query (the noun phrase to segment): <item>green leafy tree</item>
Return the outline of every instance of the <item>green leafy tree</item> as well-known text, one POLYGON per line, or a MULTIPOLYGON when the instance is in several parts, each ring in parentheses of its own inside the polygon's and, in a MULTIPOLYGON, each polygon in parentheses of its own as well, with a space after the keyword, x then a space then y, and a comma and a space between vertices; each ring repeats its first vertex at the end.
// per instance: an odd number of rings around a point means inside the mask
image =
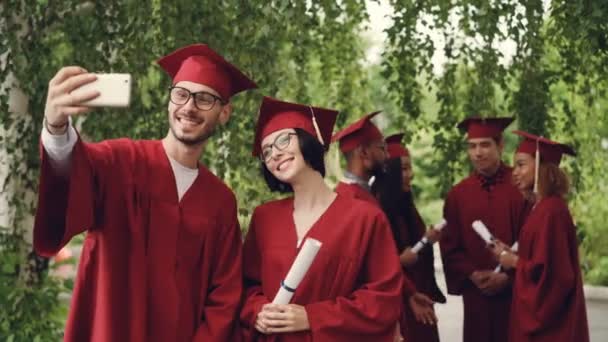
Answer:
MULTIPOLYGON (((410 138, 416 143, 432 139, 432 153, 424 153, 422 162, 416 162, 422 168, 425 187, 421 189, 423 199, 439 198, 468 171, 461 136, 454 126, 462 119, 471 116, 516 116, 519 128, 571 144, 580 153, 578 158, 563 161, 563 165, 569 171, 574 185, 570 203, 576 220, 583 253, 582 261, 588 281, 607 284, 608 255, 605 251, 607 228, 600 221, 608 209, 601 198, 606 185, 602 171, 608 166, 605 147, 601 147, 607 136, 605 111, 608 61, 608 30, 604 18, 608 13, 608 4, 604 1, 593 2, 551 1, 546 9, 543 1, 433 1, 390 1, 394 8, 393 25, 387 29, 388 42, 383 61, 384 75, 389 81, 394 100, 401 106, 402 112, 392 118, 393 129, 412 132, 410 138), (503 54, 506 42, 515 47, 511 59, 503 54), (433 55, 442 51, 441 65, 434 65, 433 55), (424 105, 425 96, 432 97, 438 105, 424 105)), ((507 134, 508 156, 515 141, 507 134)), ((433 215, 435 220, 439 214, 436 210, 433 215)))

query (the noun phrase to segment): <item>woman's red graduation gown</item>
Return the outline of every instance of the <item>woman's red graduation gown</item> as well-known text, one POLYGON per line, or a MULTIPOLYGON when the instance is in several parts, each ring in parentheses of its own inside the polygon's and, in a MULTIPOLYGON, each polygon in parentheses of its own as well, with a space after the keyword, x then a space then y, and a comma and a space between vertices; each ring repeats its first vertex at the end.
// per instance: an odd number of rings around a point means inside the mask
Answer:
POLYGON ((589 342, 589 335, 576 235, 576 230, 566 203, 561 197, 548 197, 540 201, 532 211, 522 229, 519 240, 519 259, 516 269, 511 312, 510 341, 515 342, 561 342, 589 342))
POLYGON ((298 253, 296 232, 293 220, 293 197, 271 202, 257 207, 253 215, 244 246, 243 260, 246 298, 241 315, 241 322, 246 341, 356 341, 393 342, 396 324, 399 319, 403 278, 388 221, 380 210, 366 202, 338 195, 328 209, 310 229, 306 236, 321 241, 322 246, 308 272, 297 289, 291 302, 305 307, 310 325, 310 330, 304 332, 266 335, 258 334, 254 327, 257 316, 264 304, 271 302, 298 253))
POLYGON ((221 181, 202 166, 194 183, 179 202, 173 171, 160 141, 135 141, 120 139, 94 144, 86 144, 79 140, 72 151, 69 179, 55 176, 43 147, 39 195, 34 232, 34 247, 40 255, 50 256, 58 252, 75 235, 87 230, 65 332, 65 341, 129 341, 232 341, 239 303, 242 295, 241 242, 234 195, 221 181))
MULTIPOLYGON (((417 262, 413 265, 402 268, 406 277, 413 281, 416 289, 438 303, 445 303, 446 299, 436 283, 434 265, 434 258, 432 246, 428 246, 419 252, 419 256, 417 262)), ((405 292, 403 298, 403 304, 405 312, 402 316, 400 327, 402 335, 407 342, 415 342, 419 341, 430 342, 439 341, 439 337, 437 325, 430 325, 418 322, 415 317, 409 305, 409 293, 405 292)), ((417 210, 414 206, 411 210, 416 220, 416 226, 412 229, 417 230, 417 234, 407 227, 405 222, 401 220, 400 224, 401 236, 406 246, 412 246, 418 241, 417 237, 423 237, 426 230, 425 225, 417 210)))

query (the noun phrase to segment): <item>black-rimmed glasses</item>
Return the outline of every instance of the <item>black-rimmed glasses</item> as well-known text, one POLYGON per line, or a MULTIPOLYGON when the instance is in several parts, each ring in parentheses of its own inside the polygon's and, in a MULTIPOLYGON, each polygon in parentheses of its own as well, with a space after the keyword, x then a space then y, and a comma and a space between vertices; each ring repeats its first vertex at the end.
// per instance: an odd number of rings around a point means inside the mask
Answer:
POLYGON ((272 149, 273 145, 277 150, 282 151, 286 149, 290 145, 291 137, 298 135, 294 132, 286 132, 278 135, 275 139, 273 143, 263 146, 260 156, 259 156, 262 161, 266 163, 271 159, 273 153, 272 149))
POLYGON ((187 103, 191 97, 193 97, 195 106, 200 110, 204 110, 204 111, 212 109, 218 100, 223 106, 227 103, 221 99, 221 98, 215 95, 208 92, 203 91, 197 92, 191 92, 187 89, 182 87, 176 86, 169 87, 170 93, 170 101, 177 105, 183 105, 187 103))

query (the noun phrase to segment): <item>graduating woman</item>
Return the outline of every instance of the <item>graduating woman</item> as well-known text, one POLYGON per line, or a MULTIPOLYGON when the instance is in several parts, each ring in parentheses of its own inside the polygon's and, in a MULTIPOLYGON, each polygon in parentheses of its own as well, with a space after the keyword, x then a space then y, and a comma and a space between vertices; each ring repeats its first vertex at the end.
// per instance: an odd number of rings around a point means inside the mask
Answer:
MULTIPOLYGON (((434 273, 434 262, 433 249, 428 247, 424 248, 417 254, 411 251, 411 247, 425 235, 430 242, 436 242, 440 237, 440 232, 432 229, 426 230, 425 225, 413 201, 411 189, 411 182, 413 178, 413 173, 410 152, 400 143, 404 134, 396 134, 386 138, 388 157, 386 171, 373 185, 373 190, 390 221, 395 244, 399 252, 403 271, 407 278, 411 279, 414 283, 418 292, 429 298, 430 303, 436 302, 445 303, 446 299, 437 285, 434 273)), ((403 301, 404 312, 400 321, 401 334, 406 341, 423 341, 427 342, 440 341, 434 313, 431 306, 430 312, 418 311, 416 307, 409 305, 409 296, 404 292, 403 301)))
POLYGON ((328 146, 337 114, 335 111, 280 101, 266 97, 261 105, 252 153, 261 159, 263 175, 270 189, 285 193, 293 192, 293 196, 259 205, 254 211, 244 246, 244 277, 246 298, 240 317, 244 339, 252 341, 393 341, 396 324, 399 318, 401 290, 403 278, 388 222, 381 210, 366 202, 336 194, 324 182, 324 153, 328 146), (294 293, 290 304, 283 305, 272 302, 295 258, 306 237, 320 241, 322 245, 310 268, 296 289, 288 288, 294 293))
POLYGON ((516 255, 506 245, 498 241, 493 249, 502 267, 515 270, 509 340, 515 342, 565 341, 589 342, 589 336, 575 228, 565 198, 569 188, 567 175, 558 167, 563 154, 576 155, 569 146, 521 131, 514 132, 524 137, 515 154, 513 177, 514 183, 528 198, 532 198, 535 204, 523 227, 519 236, 519 248, 516 255))

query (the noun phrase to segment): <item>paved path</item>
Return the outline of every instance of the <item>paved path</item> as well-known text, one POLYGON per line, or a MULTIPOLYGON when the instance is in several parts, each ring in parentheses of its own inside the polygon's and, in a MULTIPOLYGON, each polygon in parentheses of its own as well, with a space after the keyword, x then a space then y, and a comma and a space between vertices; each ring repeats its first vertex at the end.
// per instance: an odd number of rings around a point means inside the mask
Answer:
MULTIPOLYGON (((440 337, 442 342, 462 342, 462 320, 463 314, 462 301, 459 296, 453 296, 447 295, 447 304, 441 305, 435 305, 439 322, 440 337)), ((591 338, 591 342, 608 342, 608 300, 587 300, 587 312, 591 338)), ((443 274, 441 270, 441 265, 438 250, 435 250, 436 261, 436 268, 438 271, 436 274, 439 286, 446 295, 447 293, 443 274)))
MULTIPOLYGON (((460 342, 462 339, 462 302, 460 297, 452 296, 448 296, 448 302, 444 305, 438 305, 436 306, 439 323, 440 336, 442 342, 460 342)), ((591 342, 604 342, 608 341, 608 301, 587 301, 587 311, 591 338, 591 342)))

